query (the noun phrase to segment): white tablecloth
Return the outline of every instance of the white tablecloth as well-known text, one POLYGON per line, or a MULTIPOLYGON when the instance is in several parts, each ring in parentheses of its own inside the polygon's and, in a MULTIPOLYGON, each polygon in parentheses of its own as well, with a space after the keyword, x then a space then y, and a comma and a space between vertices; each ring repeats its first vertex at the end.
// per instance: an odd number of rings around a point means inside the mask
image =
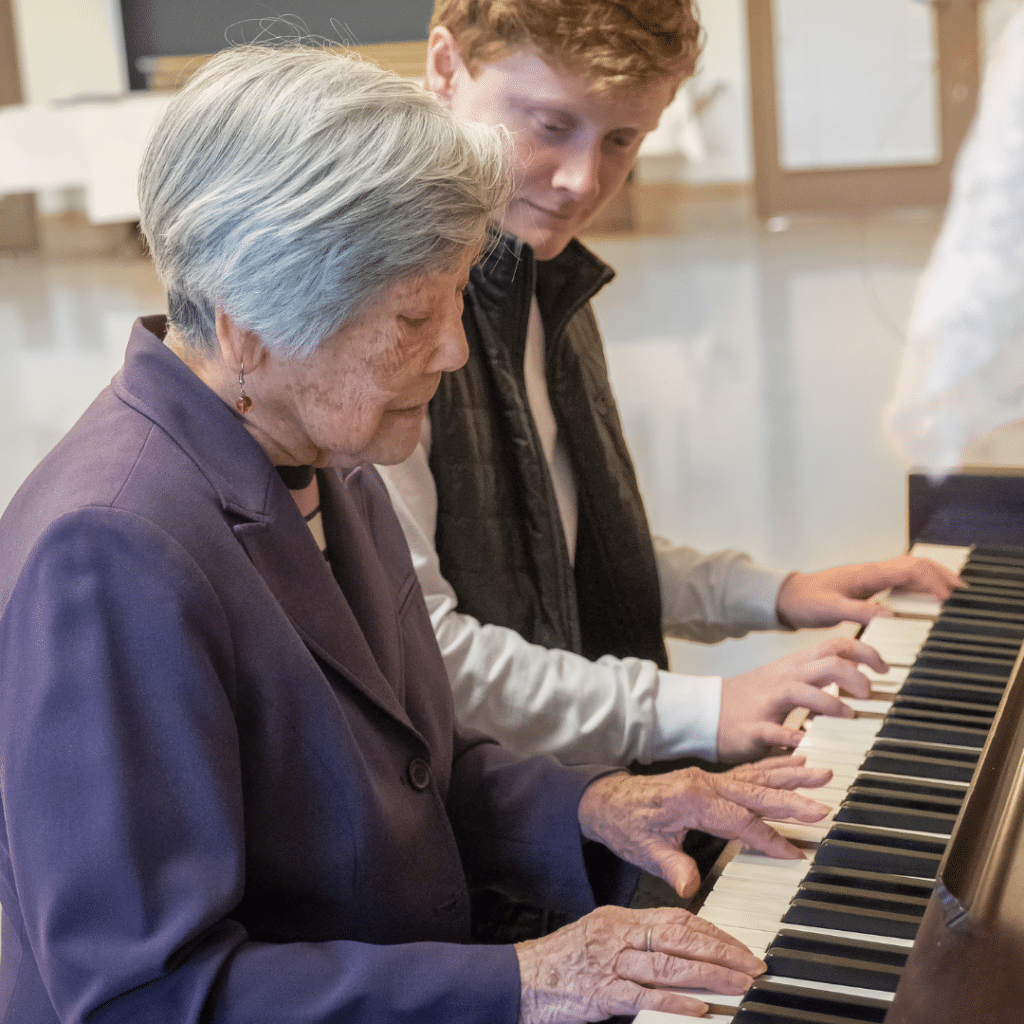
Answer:
POLYGON ((138 93, 107 101, 72 103, 64 105, 23 105, 0 107, 0 196, 51 189, 83 187, 87 217, 95 224, 123 222, 139 219, 135 180, 150 131, 169 101, 171 95, 138 93))
MULTIPOLYGON (((139 216, 136 192, 137 173, 150 132, 169 101, 170 93, 133 93, 106 101, 69 103, 61 105, 20 105, 0 107, 0 198, 5 195, 81 186, 85 193, 86 214, 92 223, 99 224, 137 220, 139 216)), ((703 141, 687 88, 682 88, 666 110, 657 129, 648 135, 640 150, 640 157, 681 154, 692 162, 699 162, 705 157, 703 141)))

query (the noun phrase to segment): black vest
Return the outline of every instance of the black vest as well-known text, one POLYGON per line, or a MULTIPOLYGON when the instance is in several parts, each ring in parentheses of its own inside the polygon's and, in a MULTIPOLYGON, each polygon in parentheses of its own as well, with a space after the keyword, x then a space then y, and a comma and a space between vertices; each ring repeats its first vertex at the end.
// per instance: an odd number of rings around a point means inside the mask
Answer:
POLYGON ((469 347, 468 365, 444 376, 431 405, 431 470, 439 492, 436 542, 441 571, 457 593, 460 611, 483 622, 509 627, 530 641, 549 648, 566 649, 594 659, 606 654, 646 658, 667 668, 657 572, 647 519, 609 384, 602 343, 589 301, 614 273, 575 240, 554 261, 536 262, 529 247, 505 236, 472 273, 462 316, 469 347), (574 568, 570 558, 545 457, 528 405, 523 374, 530 300, 535 288, 545 329, 547 384, 560 436, 568 454, 576 480, 579 524, 574 568))

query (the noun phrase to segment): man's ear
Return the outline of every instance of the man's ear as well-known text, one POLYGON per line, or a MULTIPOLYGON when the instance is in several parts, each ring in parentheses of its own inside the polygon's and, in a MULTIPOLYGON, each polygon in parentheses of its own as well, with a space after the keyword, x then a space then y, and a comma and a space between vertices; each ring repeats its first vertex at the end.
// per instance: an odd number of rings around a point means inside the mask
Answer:
POLYGON ((460 71, 467 73, 458 45, 449 29, 438 25, 431 32, 428 40, 425 79, 427 88, 444 104, 450 106, 455 94, 457 76, 460 71))
POLYGON ((222 358, 227 368, 234 373, 243 369, 247 373, 253 372, 267 354, 260 337, 256 332, 241 326, 228 314, 218 306, 215 311, 215 328, 222 358))

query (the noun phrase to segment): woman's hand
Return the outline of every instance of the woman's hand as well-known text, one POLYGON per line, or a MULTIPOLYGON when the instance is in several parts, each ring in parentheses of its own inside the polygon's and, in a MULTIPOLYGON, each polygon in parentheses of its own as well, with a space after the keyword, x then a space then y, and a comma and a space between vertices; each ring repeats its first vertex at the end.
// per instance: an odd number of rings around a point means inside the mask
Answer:
POLYGON ((601 777, 586 787, 578 809, 582 835, 602 843, 618 856, 664 879, 684 899, 694 894, 701 880, 694 861, 680 849, 687 830, 696 829, 727 839, 739 839, 752 848, 774 857, 799 860, 804 854, 764 822, 764 817, 814 822, 824 817, 831 808, 790 790, 820 787, 833 777, 829 769, 805 767, 802 757, 784 756, 738 767, 715 775, 693 767, 660 775, 640 776, 618 773, 601 777))
POLYGON ((697 1017, 707 1011, 707 1004, 676 989, 703 989, 725 994, 743 994, 766 968, 746 947, 713 925, 680 909, 634 910, 606 905, 546 937, 517 944, 522 989, 520 1024, 560 1024, 581 1021, 600 1021, 616 1014, 637 1014, 642 1008, 697 1017))
POLYGON ((787 715, 795 708, 806 708, 818 714, 836 717, 853 717, 853 712, 846 703, 821 688, 833 684, 854 697, 867 698, 870 694, 870 682, 856 667, 862 663, 883 674, 888 668, 875 649, 864 643, 846 638, 834 637, 745 673, 723 680, 717 737, 717 755, 721 762, 737 762, 764 755, 770 747, 792 748, 800 742, 804 733, 783 725, 787 715))
POLYGON ((958 575, 928 559, 905 555, 882 562, 843 566, 807 574, 794 572, 783 581, 776 599, 776 614, 782 624, 792 629, 830 627, 842 621, 851 621, 865 624, 876 615, 888 613, 883 607, 868 599, 893 587, 931 595, 941 601, 949 597, 954 588, 964 586, 958 575))

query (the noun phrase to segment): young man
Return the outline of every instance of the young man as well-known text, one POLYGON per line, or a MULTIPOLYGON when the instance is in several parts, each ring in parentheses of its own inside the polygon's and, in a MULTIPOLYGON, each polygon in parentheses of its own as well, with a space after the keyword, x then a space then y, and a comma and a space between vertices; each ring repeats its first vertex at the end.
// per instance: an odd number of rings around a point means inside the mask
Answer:
POLYGON ((466 367, 444 378, 431 406, 421 445, 409 462, 383 471, 414 556, 462 720, 522 752, 550 752, 566 762, 651 763, 687 756, 733 761, 755 757, 772 745, 793 746, 800 736, 781 722, 795 705, 834 715, 851 714, 845 704, 820 689, 832 681, 858 697, 869 689, 858 663, 885 670, 876 652, 858 641, 834 639, 730 680, 668 673, 664 634, 712 642, 755 629, 800 628, 867 619, 879 609, 863 599, 898 584, 945 597, 957 579, 932 563, 910 558, 808 574, 774 572, 731 550, 708 556, 652 538, 609 386, 602 346, 589 301, 613 274, 574 237, 626 179, 642 141, 696 64, 701 32, 690 0, 436 0, 425 74, 429 88, 459 116, 508 127, 517 157, 517 192, 499 219, 503 235, 471 276, 463 317, 470 353, 466 367))

